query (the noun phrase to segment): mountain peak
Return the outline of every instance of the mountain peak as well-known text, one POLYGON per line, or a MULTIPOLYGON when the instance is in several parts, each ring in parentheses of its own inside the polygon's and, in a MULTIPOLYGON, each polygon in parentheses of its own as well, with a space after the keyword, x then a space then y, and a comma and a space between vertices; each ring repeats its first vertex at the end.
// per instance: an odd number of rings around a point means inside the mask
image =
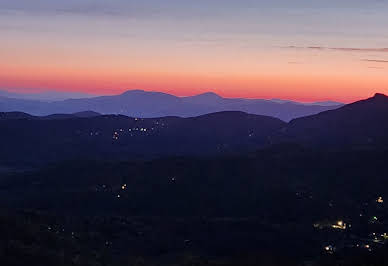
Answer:
POLYGON ((218 98, 216 99, 222 98, 221 96, 213 92, 204 92, 206 93, 202 93, 195 96, 195 97, 208 98, 218 98))
POLYGON ((388 96, 382 93, 376 93, 373 97, 373 98, 380 99, 388 99, 388 96))
POLYGON ((138 89, 135 90, 128 90, 122 93, 121 95, 138 94, 141 93, 145 93, 146 91, 138 89))
MULTIPOLYGON (((377 104, 377 106, 386 106, 388 103, 388 96, 382 93, 375 93, 375 95, 374 96, 370 98, 365 100, 367 102, 377 104)), ((363 102, 362 100, 361 102, 363 102)))

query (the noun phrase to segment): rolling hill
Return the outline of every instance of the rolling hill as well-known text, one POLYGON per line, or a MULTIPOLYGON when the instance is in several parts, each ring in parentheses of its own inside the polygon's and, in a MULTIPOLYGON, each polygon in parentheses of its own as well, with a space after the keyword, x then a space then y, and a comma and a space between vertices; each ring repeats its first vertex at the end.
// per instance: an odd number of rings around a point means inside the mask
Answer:
POLYGON ((384 147, 388 147, 388 96, 381 94, 376 94, 374 97, 346 105, 338 109, 324 112, 314 115, 293 120, 288 125, 284 130, 284 136, 291 141, 316 146, 332 148, 347 147, 359 148, 384 147))
POLYGON ((0 121, 3 120, 16 120, 20 119, 29 120, 40 120, 61 119, 82 118, 87 118, 94 117, 102 115, 101 114, 91 111, 83 111, 85 112, 80 112, 72 114, 54 114, 46 116, 35 116, 22 112, 0 112, 0 121))
POLYGON ((223 154, 232 152, 252 150, 270 144, 269 134, 280 129, 287 123, 275 118, 248 114, 241 112, 222 112, 191 118, 168 117, 152 119, 133 118, 120 115, 111 115, 84 117, 57 115, 39 118, 19 113, 7 114, 14 119, 0 119, 0 159, 3 163, 38 162, 44 163, 54 161, 83 158, 96 159, 117 159, 140 158, 167 155, 190 155, 223 154))

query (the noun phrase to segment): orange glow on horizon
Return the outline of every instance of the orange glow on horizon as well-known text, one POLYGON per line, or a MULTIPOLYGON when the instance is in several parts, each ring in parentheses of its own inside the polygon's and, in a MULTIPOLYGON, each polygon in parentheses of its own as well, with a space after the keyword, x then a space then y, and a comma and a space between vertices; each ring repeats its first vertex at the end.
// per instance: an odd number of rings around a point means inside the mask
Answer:
POLYGON ((326 66, 308 66, 278 65, 277 72, 275 66, 269 65, 267 69, 226 69, 222 71, 205 73, 197 71, 192 73, 188 70, 178 70, 177 66, 173 65, 169 67, 169 71, 137 69, 101 67, 65 67, 61 65, 47 66, 33 66, 5 64, 0 65, 0 88, 16 91, 24 90, 29 91, 36 89, 45 90, 77 91, 100 95, 107 94, 117 94, 130 89, 142 89, 148 91, 159 91, 173 94, 179 96, 187 96, 212 91, 224 97, 259 98, 268 99, 277 98, 308 102, 316 101, 333 100, 347 103, 372 96, 376 92, 388 94, 388 76, 382 75, 381 71, 366 71, 361 68, 354 68, 350 71, 338 73, 326 66))

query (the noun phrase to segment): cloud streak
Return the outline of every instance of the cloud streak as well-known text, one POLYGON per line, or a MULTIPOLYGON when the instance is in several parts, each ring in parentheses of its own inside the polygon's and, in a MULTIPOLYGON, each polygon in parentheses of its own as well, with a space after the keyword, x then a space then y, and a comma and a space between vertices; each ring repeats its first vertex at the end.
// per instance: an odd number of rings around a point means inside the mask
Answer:
POLYGON ((388 63, 388 60, 384 60, 372 59, 362 59, 360 60, 366 62, 381 63, 388 63))
POLYGON ((384 53, 388 53, 388 48, 364 48, 344 47, 334 47, 316 46, 288 46, 282 48, 293 49, 300 49, 313 50, 330 51, 334 51, 353 52, 371 52, 384 53))
POLYGON ((372 69, 376 69, 381 70, 386 68, 382 67, 375 67, 371 66, 367 68, 372 69))

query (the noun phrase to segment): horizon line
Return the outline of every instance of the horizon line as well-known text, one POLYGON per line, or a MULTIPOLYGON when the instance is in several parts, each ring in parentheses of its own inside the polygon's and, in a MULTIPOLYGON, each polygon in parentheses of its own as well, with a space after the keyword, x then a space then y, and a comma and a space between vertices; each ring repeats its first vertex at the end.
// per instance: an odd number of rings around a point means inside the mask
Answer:
MULTIPOLYGON (((28 88, 4 88, 0 87, 0 91, 21 95, 38 95, 44 93, 59 93, 78 94, 82 94, 90 96, 84 98, 90 98, 108 96, 116 96, 121 95, 127 92, 134 92, 136 91, 148 93, 158 93, 165 94, 173 96, 180 98, 193 97, 206 94, 213 94, 221 98, 226 99, 237 99, 256 100, 279 101, 284 101, 300 103, 307 104, 312 104, 324 102, 329 102, 341 104, 347 104, 355 101, 342 101, 334 100, 330 98, 319 99, 315 100, 301 100, 290 98, 277 97, 275 96, 270 98, 264 97, 246 97, 240 96, 232 97, 224 96, 220 93, 213 91, 209 90, 205 90, 202 92, 186 95, 180 95, 175 93, 159 90, 135 89, 126 89, 118 90, 114 93, 95 93, 85 92, 82 90, 71 90, 71 91, 60 89, 50 89, 28 88)), ((375 92, 371 97, 375 94, 380 92, 375 92)), ((357 100, 361 100, 365 98, 360 98, 357 100)))

